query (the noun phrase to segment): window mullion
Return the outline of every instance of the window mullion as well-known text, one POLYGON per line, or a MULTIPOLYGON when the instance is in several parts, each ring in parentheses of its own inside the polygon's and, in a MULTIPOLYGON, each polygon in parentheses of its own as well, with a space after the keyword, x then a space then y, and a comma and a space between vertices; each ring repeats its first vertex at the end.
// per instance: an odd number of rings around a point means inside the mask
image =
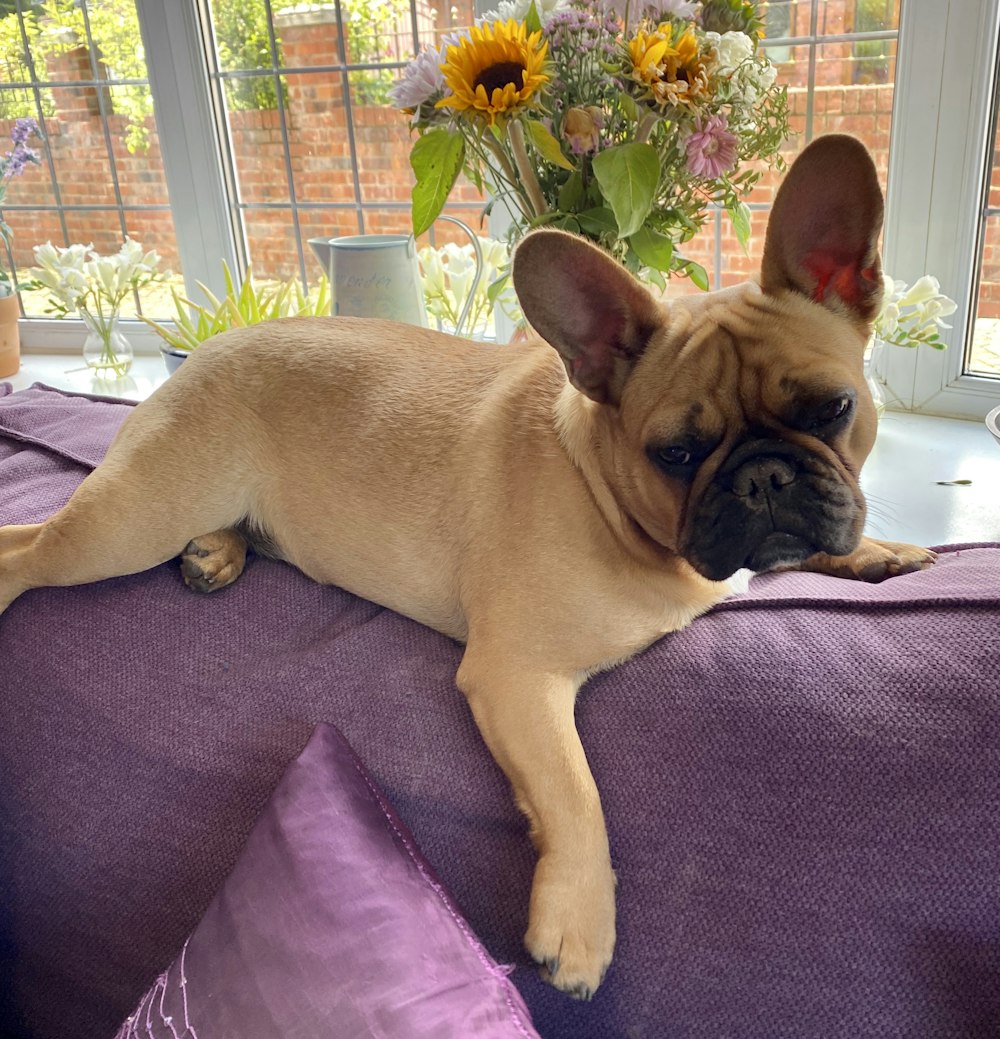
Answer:
POLYGON ((203 48, 201 28, 195 0, 144 0, 136 5, 142 35, 164 168, 187 293, 196 294, 199 280, 220 298, 226 291, 221 263, 223 259, 233 271, 239 269, 238 230, 233 226, 203 48))

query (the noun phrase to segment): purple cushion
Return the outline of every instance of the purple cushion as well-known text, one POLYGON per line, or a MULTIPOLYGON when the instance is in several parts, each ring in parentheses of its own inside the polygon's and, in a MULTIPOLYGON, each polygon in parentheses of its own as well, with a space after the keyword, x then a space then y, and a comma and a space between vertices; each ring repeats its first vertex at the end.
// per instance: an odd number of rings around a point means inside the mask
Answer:
POLYGON ((238 1036, 242 1039, 284 1039, 291 1036, 335 1036, 339 1039, 538 1039, 522 999, 507 977, 513 968, 502 968, 489 956, 442 887, 408 831, 338 731, 319 724, 305 750, 288 769, 255 826, 235 866, 173 964, 163 972, 119 1030, 118 1039, 238 1036))

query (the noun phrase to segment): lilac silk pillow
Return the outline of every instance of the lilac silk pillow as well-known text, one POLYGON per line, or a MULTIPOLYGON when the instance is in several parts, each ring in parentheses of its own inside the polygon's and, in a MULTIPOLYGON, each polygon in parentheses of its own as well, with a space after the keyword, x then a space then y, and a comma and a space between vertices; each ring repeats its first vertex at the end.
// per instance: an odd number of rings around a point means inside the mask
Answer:
POLYGON ((234 868, 173 964, 159 977, 118 1032, 118 1039, 209 1039, 226 1036, 254 1039, 331 1036, 343 1039, 539 1039, 519 994, 477 939, 414 844, 413 839, 336 728, 320 724, 300 757, 290 766, 256 824, 234 868))

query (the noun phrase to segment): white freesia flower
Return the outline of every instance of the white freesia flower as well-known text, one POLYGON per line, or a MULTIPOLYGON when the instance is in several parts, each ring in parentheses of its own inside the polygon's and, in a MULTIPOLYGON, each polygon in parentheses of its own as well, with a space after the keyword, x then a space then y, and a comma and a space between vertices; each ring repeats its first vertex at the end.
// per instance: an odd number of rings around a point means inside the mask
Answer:
POLYGON ((897 328, 900 314, 898 304, 891 302, 885 304, 879 317, 879 330, 881 335, 885 338, 889 338, 894 335, 897 328))
POLYGON ((95 252, 92 245, 75 244, 62 248, 56 247, 50 242, 35 247, 34 252, 37 267, 31 272, 50 292, 52 309, 62 317, 77 310, 101 322, 107 322, 115 318, 127 294, 161 278, 156 269, 160 259, 154 250, 146 252, 140 243, 127 238, 119 251, 111 256, 102 256, 95 252))
POLYGON ((937 329, 950 327, 942 320, 956 311, 956 302, 940 292, 940 284, 934 276, 923 275, 911 286, 883 274, 883 304, 874 324, 875 335, 883 341, 906 347, 916 347, 922 343, 944 350, 937 329))
POLYGON ((917 323, 920 328, 935 323, 941 327, 949 327, 944 324, 942 318, 954 313, 957 308, 957 304, 946 297, 936 297, 917 305, 916 310, 917 323))
POLYGON ((443 296, 446 290, 446 281, 444 267, 438 250, 432 247, 428 247, 419 251, 419 258, 422 274, 424 292, 430 301, 431 297, 443 296))
POLYGON ((924 275, 899 299, 900 306, 918 305, 940 294, 940 283, 934 276, 924 275))
MULTIPOLYGON (((428 314, 450 330, 456 326, 475 274, 474 250, 471 244, 460 246, 450 243, 438 249, 429 246, 419 251, 424 295, 428 314)), ((492 308, 488 296, 489 287, 509 264, 509 250, 502 241, 481 237, 479 241, 483 257, 483 272, 475 294, 463 334, 469 335, 486 332, 492 308)), ((519 320, 521 315, 514 295, 508 286, 500 295, 498 302, 512 319, 519 320)))

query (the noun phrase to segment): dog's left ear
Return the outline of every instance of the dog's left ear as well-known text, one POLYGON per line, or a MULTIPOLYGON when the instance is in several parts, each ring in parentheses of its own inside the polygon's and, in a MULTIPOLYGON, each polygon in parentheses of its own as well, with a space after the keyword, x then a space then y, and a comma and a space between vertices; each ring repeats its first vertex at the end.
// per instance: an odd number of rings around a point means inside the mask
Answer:
POLYGON ((538 230, 525 237, 515 250, 513 261, 514 286, 523 312, 531 326, 561 354, 571 383, 596 402, 618 405, 624 383, 654 333, 665 321, 662 310, 649 293, 618 262, 584 239, 562 231, 538 230))
POLYGON ((777 193, 768 223, 761 273, 761 288, 767 293, 790 288, 837 312, 868 324, 877 315, 882 299, 882 277, 877 242, 882 226, 883 198, 874 164, 865 147, 853 137, 833 133, 816 139, 798 156, 777 193))

